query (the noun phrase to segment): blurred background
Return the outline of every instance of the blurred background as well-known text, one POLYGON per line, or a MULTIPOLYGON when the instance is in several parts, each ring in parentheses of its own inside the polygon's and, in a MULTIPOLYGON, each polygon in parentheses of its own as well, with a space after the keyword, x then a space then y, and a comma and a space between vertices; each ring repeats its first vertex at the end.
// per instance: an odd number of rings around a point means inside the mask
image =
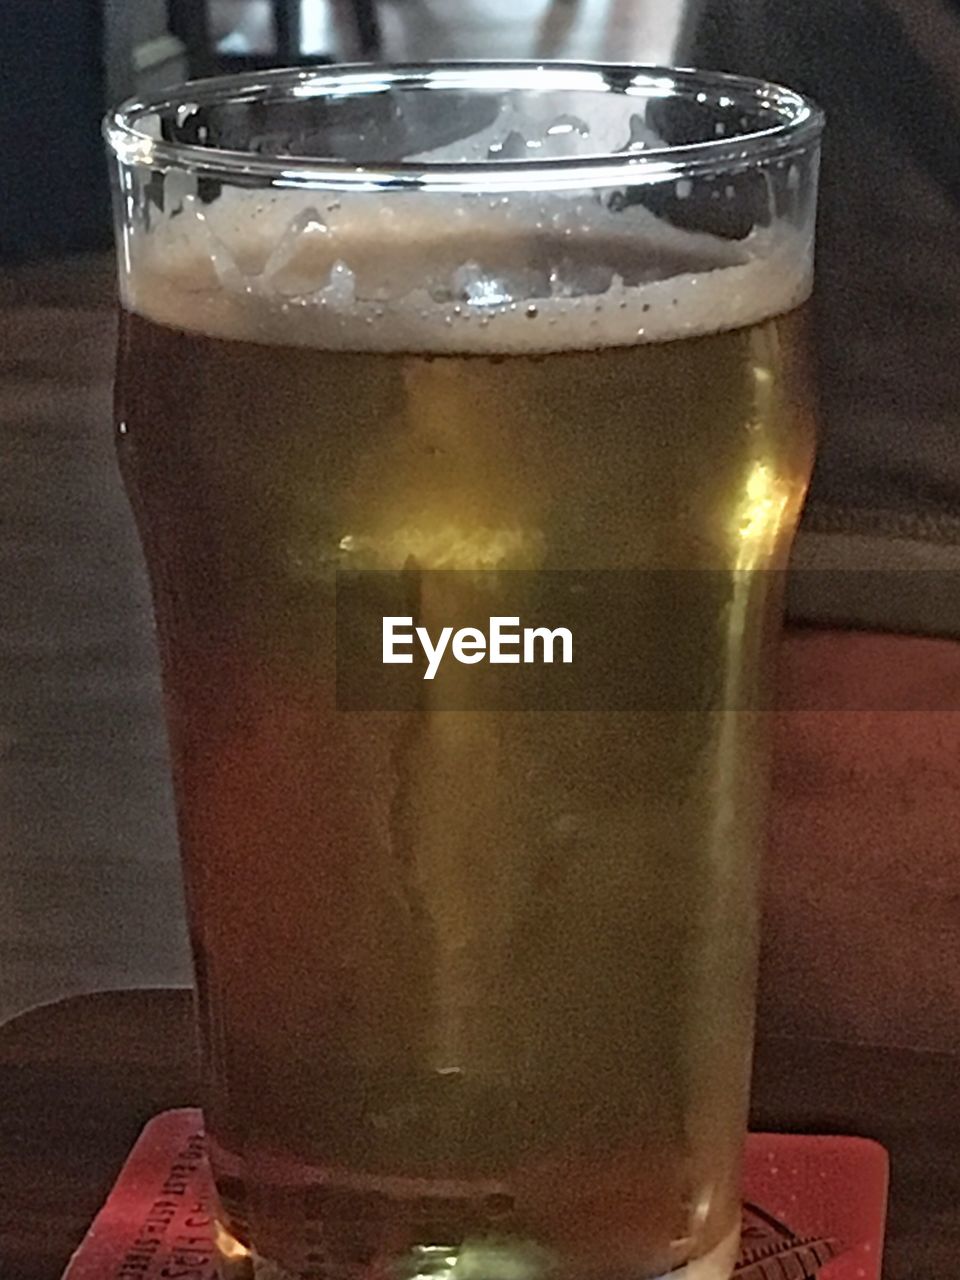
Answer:
MULTIPOLYGON (((110 419, 115 321, 108 192, 98 122, 110 103, 192 75, 271 65, 353 58, 403 60, 474 56, 551 57, 678 62, 765 75, 814 94, 828 109, 817 318, 823 444, 797 555, 807 563, 960 568, 960 362, 955 353, 960 297, 960 9, 951 0, 205 0, 4 0, 0 7, 0 882, 0 1020, 44 1000, 101 988, 190 982, 148 594, 132 523, 115 468, 110 419)), ((953 1051, 960 1049, 960 884, 955 835, 960 819, 956 718, 936 715, 884 723, 792 723, 781 754, 769 887, 762 1016, 768 1027, 953 1051)), ((907 671, 949 685, 943 706, 960 706, 956 637, 960 598, 942 590, 923 662, 885 658, 888 684, 907 671)), ((878 599, 856 621, 882 634, 922 631, 891 599, 878 599)), ((788 653, 797 681, 821 678, 830 664, 809 643, 788 653)), ((816 623, 817 602, 795 604, 794 621, 816 623)))

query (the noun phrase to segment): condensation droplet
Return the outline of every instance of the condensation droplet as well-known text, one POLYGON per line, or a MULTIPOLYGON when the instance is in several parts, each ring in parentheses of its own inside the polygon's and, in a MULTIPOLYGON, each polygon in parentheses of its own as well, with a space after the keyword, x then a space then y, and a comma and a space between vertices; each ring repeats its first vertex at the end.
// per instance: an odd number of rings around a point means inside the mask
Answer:
POLYGON ((689 179, 679 179, 675 185, 675 192, 677 200, 684 200, 689 198, 693 190, 693 182, 689 179))
POLYGON ((537 306, 531 303, 526 307, 526 316, 531 319, 536 319, 539 313, 537 306))

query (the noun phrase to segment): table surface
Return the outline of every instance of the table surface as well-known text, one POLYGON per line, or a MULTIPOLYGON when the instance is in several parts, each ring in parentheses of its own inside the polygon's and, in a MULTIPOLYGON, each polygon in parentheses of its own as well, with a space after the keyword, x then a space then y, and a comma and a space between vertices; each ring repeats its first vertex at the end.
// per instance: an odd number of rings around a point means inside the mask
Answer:
MULTIPOLYGON (((198 1097, 190 992, 154 989, 86 995, 32 1011, 0 1027, 0 1273, 4 1280, 56 1280, 105 1196, 140 1129, 149 1117, 166 1108, 195 1103, 198 1097)), ((770 1039, 758 1045, 752 1124, 755 1129, 860 1134, 880 1139, 891 1153, 893 1182, 885 1274, 888 1280, 946 1280, 956 1272, 954 1261, 960 1250, 960 1061, 949 1055, 821 1041, 770 1039)))

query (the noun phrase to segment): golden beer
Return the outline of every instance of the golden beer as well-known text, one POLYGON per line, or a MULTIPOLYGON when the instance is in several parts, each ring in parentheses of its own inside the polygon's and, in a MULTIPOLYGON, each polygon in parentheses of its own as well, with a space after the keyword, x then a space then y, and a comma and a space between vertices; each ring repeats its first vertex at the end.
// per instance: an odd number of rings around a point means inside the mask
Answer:
MULTIPOLYGON (((119 407, 121 456, 154 576, 208 1077, 205 1115, 229 1233, 295 1275, 363 1275, 382 1253, 476 1256, 476 1274, 537 1275, 556 1251, 591 1276, 654 1276, 722 1247, 738 1222, 739 1139, 746 1110, 755 959, 754 900, 764 780, 762 729, 748 713, 483 712, 347 713, 335 706, 335 572, 340 567, 504 568, 767 567, 780 564, 810 468, 812 441, 798 353, 800 314, 768 314, 733 330, 569 351, 453 353, 328 350, 203 334, 185 305, 180 328, 139 313, 125 316, 119 407)), ((673 622, 650 620, 669 647, 673 622)))
POLYGON ((803 309, 810 291, 818 113, 786 89, 683 71, 515 65, 406 69, 344 68, 219 81, 118 113, 107 130, 114 151, 123 305, 117 399, 118 448, 153 583, 197 988, 221 1275, 232 1280, 729 1280, 737 1251, 757 953, 757 876, 767 779, 765 714, 782 571, 811 467, 813 435, 803 359, 803 309), (478 668, 449 662, 405 704, 340 697, 344 671, 377 690, 384 663, 357 669, 342 582, 386 572, 402 584, 402 612, 434 631, 516 614, 517 599, 558 609, 582 665, 584 626, 610 646, 591 651, 571 702, 562 665, 540 664, 522 702, 460 699, 478 668), (661 571, 680 576, 646 594, 644 580, 661 571), (634 581, 643 601, 631 609, 622 584, 634 581))

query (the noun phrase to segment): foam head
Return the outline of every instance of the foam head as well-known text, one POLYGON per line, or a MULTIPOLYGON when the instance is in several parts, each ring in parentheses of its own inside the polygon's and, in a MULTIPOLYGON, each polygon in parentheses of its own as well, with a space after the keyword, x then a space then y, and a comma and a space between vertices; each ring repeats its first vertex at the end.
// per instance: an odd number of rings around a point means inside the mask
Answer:
POLYGON ((129 240, 123 299, 128 308, 164 324, 217 337, 320 348, 433 353, 536 353, 664 341, 744 326, 792 309, 808 296, 813 277, 810 238, 777 224, 737 241, 675 228, 639 204, 624 208, 598 195, 441 195, 415 191, 349 194, 228 190, 204 205, 186 179, 170 213, 129 240))

